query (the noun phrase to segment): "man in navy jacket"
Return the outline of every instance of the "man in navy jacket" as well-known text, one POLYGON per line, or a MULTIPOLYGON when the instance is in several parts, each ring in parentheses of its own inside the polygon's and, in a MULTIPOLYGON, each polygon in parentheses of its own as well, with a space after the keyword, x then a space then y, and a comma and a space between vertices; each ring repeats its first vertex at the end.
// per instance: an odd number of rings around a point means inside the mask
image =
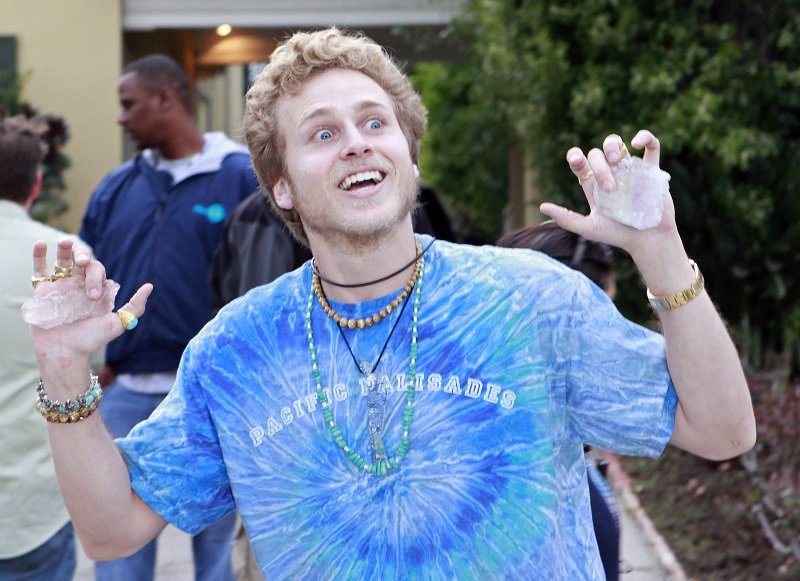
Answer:
MULTIPOLYGON (((124 436, 135 424, 149 416, 172 387, 182 352, 189 341, 213 315, 208 279, 211 260, 222 236, 224 220, 238 203, 259 188, 246 149, 220 133, 201 134, 194 116, 189 81, 177 63, 164 55, 152 55, 129 64, 119 79, 118 90, 121 110, 117 120, 140 149, 137 155, 110 173, 94 192, 83 219, 81 237, 93 247, 96 256, 106 264, 107 276, 122 285, 118 297, 126 297, 147 280, 155 284, 147 319, 142 319, 134 333, 126 333, 107 345, 106 366, 99 375, 106 392, 101 409, 106 424, 114 437, 124 436)), ((234 514, 193 537, 196 579, 233 579, 230 557, 235 519, 234 514)), ((130 557, 96 564, 97 579, 152 579, 155 562, 155 541, 130 557)))

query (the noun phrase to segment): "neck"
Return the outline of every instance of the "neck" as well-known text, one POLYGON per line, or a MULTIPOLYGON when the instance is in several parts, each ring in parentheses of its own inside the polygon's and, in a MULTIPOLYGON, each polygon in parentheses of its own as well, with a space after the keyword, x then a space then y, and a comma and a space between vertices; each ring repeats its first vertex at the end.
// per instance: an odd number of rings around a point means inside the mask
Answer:
POLYGON ((190 127, 185 127, 177 129, 172 133, 173 137, 159 147, 159 151, 162 157, 168 160, 179 159, 191 156, 202 151, 204 144, 204 137, 193 123, 190 127))
POLYGON ((331 299, 341 302, 361 302, 377 298, 394 292, 406 284, 414 269, 412 261, 416 254, 416 243, 409 217, 408 224, 368 243, 361 241, 340 241, 333 243, 329 240, 323 240, 309 233, 309 242, 319 270, 323 277, 343 284, 355 284, 374 280, 396 271, 405 264, 411 263, 408 267, 379 283, 368 286, 353 288, 344 288, 322 282, 325 295, 331 299))

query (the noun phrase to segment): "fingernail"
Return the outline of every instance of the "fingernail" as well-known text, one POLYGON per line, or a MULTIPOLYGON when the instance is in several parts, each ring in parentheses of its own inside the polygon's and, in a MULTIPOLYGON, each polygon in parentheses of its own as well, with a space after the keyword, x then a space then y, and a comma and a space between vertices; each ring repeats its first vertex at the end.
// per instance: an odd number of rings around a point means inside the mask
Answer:
POLYGON ((602 185, 602 189, 609 192, 613 190, 614 186, 613 181, 609 180, 605 180, 602 185))
POLYGON ((610 152, 607 157, 609 162, 612 164, 614 164, 620 161, 620 155, 616 152, 610 152))
POLYGON ((76 260, 80 260, 82 261, 88 259, 88 255, 84 253, 78 253, 80 254, 76 255, 76 260))
POLYGON ((93 288, 89 290, 89 297, 93 299, 99 298, 100 294, 100 290, 96 288, 93 288))

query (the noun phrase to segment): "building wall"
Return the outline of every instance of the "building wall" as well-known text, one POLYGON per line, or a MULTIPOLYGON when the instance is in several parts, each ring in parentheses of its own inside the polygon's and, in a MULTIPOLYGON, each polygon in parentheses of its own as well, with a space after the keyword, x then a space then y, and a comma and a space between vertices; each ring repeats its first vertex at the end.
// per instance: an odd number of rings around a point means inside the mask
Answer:
POLYGON ((71 207, 67 214, 57 219, 57 225, 71 231, 77 230, 89 195, 105 174, 122 161, 122 133, 115 121, 117 113, 116 86, 122 63, 122 0, 0 0, 0 34, 17 36, 17 70, 25 76, 22 98, 42 113, 62 116, 68 125, 71 136, 63 152, 70 158, 71 166, 64 174, 68 189, 64 197, 71 207))

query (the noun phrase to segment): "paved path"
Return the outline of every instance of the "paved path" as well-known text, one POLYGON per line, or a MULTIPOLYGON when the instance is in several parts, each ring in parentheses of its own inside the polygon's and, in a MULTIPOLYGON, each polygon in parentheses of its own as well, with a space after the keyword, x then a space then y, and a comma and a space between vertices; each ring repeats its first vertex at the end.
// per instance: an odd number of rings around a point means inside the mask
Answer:
MULTIPOLYGON (((678 562, 639 504, 638 500, 631 490, 627 475, 622 471, 618 461, 610 457, 609 475, 619 504, 621 521, 622 537, 621 551, 623 566, 621 581, 685 581, 686 578, 678 562)), ((194 581, 191 556, 191 548, 189 536, 170 526, 162 534, 159 541, 156 581, 194 581)), ((79 550, 78 568, 74 581, 94 581, 92 562, 79 550)))
POLYGON ((664 539, 658 532, 642 508, 638 499, 631 489, 629 477, 622 469, 620 463, 614 456, 609 454, 608 476, 617 498, 620 512, 622 539, 621 553, 622 563, 622 573, 620 577, 622 581, 686 581, 686 577, 680 565, 664 539))

